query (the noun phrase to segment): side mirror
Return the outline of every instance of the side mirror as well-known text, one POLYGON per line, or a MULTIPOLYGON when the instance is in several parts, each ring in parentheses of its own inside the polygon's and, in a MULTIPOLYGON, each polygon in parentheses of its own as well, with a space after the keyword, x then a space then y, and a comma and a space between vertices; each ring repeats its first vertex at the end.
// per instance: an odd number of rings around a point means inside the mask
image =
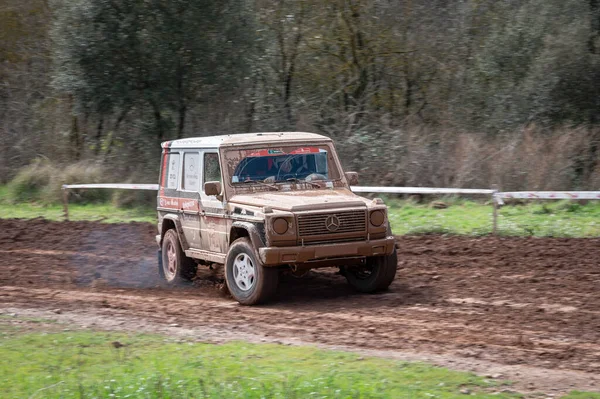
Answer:
POLYGON ((221 187, 221 182, 215 181, 209 181, 211 182, 206 182, 204 185, 204 191, 206 195, 211 196, 217 196, 221 194, 222 186, 221 187))
POLYGON ((349 185, 353 186, 359 184, 358 175, 358 173, 356 172, 346 172, 345 175, 347 181, 349 185))

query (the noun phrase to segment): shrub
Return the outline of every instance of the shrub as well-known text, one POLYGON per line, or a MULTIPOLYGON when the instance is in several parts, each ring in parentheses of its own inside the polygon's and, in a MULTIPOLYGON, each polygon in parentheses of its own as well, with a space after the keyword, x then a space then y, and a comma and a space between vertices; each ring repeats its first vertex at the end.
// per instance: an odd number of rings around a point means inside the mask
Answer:
POLYGON ((156 191, 140 190, 115 190, 112 195, 111 200, 112 204, 116 207, 125 208, 131 208, 141 206, 156 206, 156 201, 157 195, 156 191))
MULTIPOLYGON (((76 184, 87 183, 91 184, 100 183, 105 183, 111 180, 102 166, 95 163, 85 162, 78 163, 69 165, 54 175, 49 183, 45 188, 43 192, 43 200, 49 203, 62 201, 62 184, 76 184)), ((72 203, 90 203, 107 202, 110 198, 110 191, 105 189, 79 189, 70 191, 69 201, 72 203)))
POLYGON ((54 166, 48 161, 40 159, 36 159, 33 163, 23 168, 17 173, 15 177, 8 185, 8 190, 7 199, 11 202, 36 201, 40 200, 43 189, 49 185, 52 178, 57 172, 54 166))
POLYGON ((568 201, 560 202, 557 206, 557 210, 569 212, 577 212, 581 210, 583 206, 580 203, 573 201, 566 200, 568 201))
MULTIPOLYGON (((102 167, 96 164, 83 162, 62 167, 45 160, 37 160, 31 164, 21 169, 16 176, 8 185, 7 200, 14 203, 18 202, 37 201, 48 204, 61 202, 63 193, 62 184, 89 183, 101 183, 107 181, 107 177, 102 167)), ((111 192, 104 190, 78 190, 71 193, 70 202, 77 203, 104 202, 109 201, 111 192)))

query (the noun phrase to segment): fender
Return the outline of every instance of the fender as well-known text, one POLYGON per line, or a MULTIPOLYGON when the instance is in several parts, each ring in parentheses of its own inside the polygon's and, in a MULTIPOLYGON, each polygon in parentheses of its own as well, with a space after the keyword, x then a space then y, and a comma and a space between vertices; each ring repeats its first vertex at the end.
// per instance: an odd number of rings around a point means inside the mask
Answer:
POLYGON ((161 240, 160 245, 162 245, 162 241, 164 234, 164 228, 162 228, 165 220, 169 220, 173 222, 175 226, 181 246, 182 246, 183 251, 187 250, 190 248, 188 243, 183 233, 183 229, 181 225, 181 221, 179 219, 179 214, 168 214, 163 217, 161 228, 161 240))
POLYGON ((393 236, 393 234, 390 222, 388 220, 387 227, 387 233, 386 231, 387 236, 393 236))
MULTIPOLYGON (((256 250, 265 246, 266 245, 263 239, 264 232, 262 235, 256 223, 247 222, 243 221, 233 221, 231 229, 237 228, 242 229, 247 231, 250 239, 253 245, 256 250)), ((234 235, 230 234, 230 239, 234 235)))

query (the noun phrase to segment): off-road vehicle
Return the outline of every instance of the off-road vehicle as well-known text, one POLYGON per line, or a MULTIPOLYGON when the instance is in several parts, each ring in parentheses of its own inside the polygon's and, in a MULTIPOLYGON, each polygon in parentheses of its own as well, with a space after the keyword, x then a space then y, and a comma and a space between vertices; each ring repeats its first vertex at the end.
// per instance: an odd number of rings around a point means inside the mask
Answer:
POLYGON ((368 293, 386 289, 395 277, 397 261, 395 242, 389 227, 386 207, 380 199, 366 199, 352 193, 349 186, 359 181, 355 172, 344 173, 331 139, 312 133, 289 132, 285 133, 253 133, 182 139, 163 143, 161 170, 157 202, 158 218, 159 272, 170 285, 194 278, 198 265, 224 265, 225 280, 231 294, 240 304, 251 305, 266 301, 275 293, 280 273, 285 270, 299 276, 313 268, 338 267, 349 283, 359 291, 368 293))

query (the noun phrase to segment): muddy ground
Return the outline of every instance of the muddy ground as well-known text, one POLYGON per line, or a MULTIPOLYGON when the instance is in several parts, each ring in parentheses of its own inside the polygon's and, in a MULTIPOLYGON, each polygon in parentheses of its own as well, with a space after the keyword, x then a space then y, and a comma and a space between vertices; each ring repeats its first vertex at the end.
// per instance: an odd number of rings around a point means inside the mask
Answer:
POLYGON ((216 342, 233 339, 315 345, 353 350, 369 354, 413 360, 424 360, 451 367, 518 381, 516 388, 524 392, 563 392, 573 389, 600 391, 600 239, 483 238, 430 236, 398 237, 398 274, 389 291, 375 295, 356 294, 332 268, 314 272, 302 278, 283 277, 275 302, 261 307, 241 307, 219 289, 222 283, 220 270, 202 269, 193 285, 176 289, 165 287, 157 277, 155 227, 149 224, 137 223, 114 225, 86 222, 51 222, 39 219, 29 221, 0 219, 0 312, 51 318, 76 326, 137 331, 156 331, 216 342))

